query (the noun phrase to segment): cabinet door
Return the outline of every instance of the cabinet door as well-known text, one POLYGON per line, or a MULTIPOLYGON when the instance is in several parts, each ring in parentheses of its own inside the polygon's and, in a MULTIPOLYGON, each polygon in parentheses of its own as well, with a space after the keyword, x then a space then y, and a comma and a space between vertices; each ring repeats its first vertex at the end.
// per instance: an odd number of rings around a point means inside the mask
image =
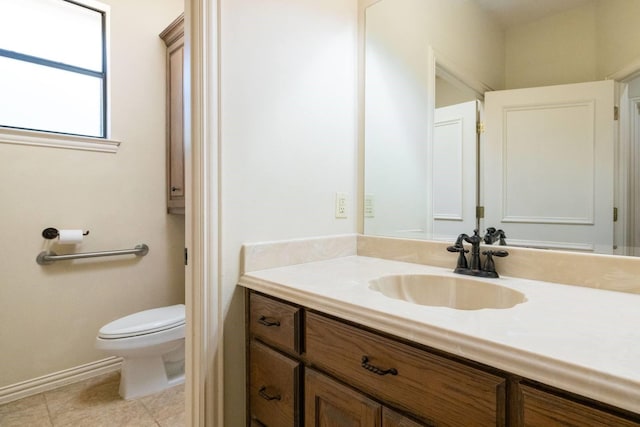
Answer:
POLYGON ((167 47, 166 72, 166 157, 167 169, 166 173, 167 191, 167 213, 184 214, 185 201, 184 150, 183 134, 184 130, 184 39, 184 18, 182 14, 164 30, 160 35, 167 47))
POLYGON ((182 38, 168 49, 168 71, 167 82, 168 86, 167 131, 168 142, 167 146, 168 206, 170 213, 173 208, 184 208, 184 152, 183 131, 184 127, 183 100, 183 73, 184 51, 183 40, 182 38))
POLYGON ((418 423, 388 408, 384 407, 383 410, 383 423, 382 427, 426 427, 426 425, 418 423))
POLYGON ((530 387, 521 385, 523 404, 523 426, 529 426, 533 427, 542 426, 582 427, 586 426, 593 427, 638 427, 640 424, 594 408, 530 387))
POLYGON ((363 395, 311 369, 306 369, 305 382, 305 427, 381 427, 381 405, 369 399, 363 395))
POLYGON ((250 361, 249 402, 252 425, 263 425, 271 427, 296 427, 300 425, 299 416, 299 393, 300 363, 275 351, 256 341, 252 341, 250 345, 250 351, 249 355, 250 361))

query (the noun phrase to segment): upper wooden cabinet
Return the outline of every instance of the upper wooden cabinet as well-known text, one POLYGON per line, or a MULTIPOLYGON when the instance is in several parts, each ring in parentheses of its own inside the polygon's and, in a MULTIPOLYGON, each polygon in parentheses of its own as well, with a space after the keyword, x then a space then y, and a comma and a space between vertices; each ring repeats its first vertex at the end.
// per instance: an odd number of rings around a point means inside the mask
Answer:
POLYGON ((167 88, 166 99, 166 139, 167 173, 167 213, 184 214, 185 204, 184 146, 184 102, 183 84, 184 62, 184 18, 182 14, 160 34, 167 47, 166 72, 166 84, 167 88))

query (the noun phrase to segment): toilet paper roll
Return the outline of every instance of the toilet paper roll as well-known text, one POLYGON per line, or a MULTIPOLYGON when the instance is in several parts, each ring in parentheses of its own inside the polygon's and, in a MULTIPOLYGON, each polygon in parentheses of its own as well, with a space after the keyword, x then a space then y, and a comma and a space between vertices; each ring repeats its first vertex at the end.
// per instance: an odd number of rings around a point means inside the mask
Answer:
POLYGON ((71 229, 63 229, 58 231, 58 244, 77 244, 83 242, 83 230, 71 229))

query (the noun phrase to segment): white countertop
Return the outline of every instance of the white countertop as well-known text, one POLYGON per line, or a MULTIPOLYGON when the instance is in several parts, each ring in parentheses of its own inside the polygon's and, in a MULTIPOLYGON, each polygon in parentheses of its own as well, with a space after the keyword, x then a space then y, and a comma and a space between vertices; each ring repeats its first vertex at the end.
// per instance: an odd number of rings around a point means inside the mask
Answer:
POLYGON ((358 256, 346 257, 250 272, 240 278, 240 285, 361 324, 531 379, 635 412, 640 414, 640 295, 506 277, 495 279, 478 279, 517 290, 525 294, 527 301, 507 309, 458 310, 442 307, 423 306, 389 298, 369 288, 369 281, 381 276, 395 274, 431 274, 454 275, 450 269, 358 256))

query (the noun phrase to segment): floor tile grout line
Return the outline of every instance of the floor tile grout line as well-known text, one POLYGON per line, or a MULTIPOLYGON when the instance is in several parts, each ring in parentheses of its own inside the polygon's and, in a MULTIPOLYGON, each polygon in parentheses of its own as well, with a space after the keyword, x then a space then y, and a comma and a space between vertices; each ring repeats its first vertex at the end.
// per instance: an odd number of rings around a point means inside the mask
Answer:
POLYGON ((48 416, 49 418, 49 422, 52 427, 54 427, 54 422, 50 407, 49 406, 49 402, 47 398, 45 393, 42 393, 43 399, 44 400, 47 411, 48 416))
MULTIPOLYGON (((46 392, 41 392, 38 405, 44 404, 49 425, 53 427, 61 425, 57 421, 64 423, 66 418, 63 416, 67 411, 64 407, 67 402, 74 400, 75 393, 81 393, 87 388, 82 384, 94 386, 104 386, 108 383, 91 384, 90 380, 73 383, 79 386, 66 391, 60 390, 70 385, 46 392), (63 418, 54 417, 54 413, 58 412, 62 410, 59 415, 63 418), (49 394, 54 392, 58 389, 58 394, 49 394), (58 406, 62 400, 62 408, 58 406)), ((180 417, 184 414, 179 411, 176 412, 172 411, 168 414, 154 410, 154 399, 145 399, 146 396, 131 400, 135 402, 135 406, 142 406, 141 410, 155 426, 161 427, 167 422, 173 426, 175 422, 175 417, 180 417)), ((184 398, 180 390, 176 396, 169 388, 150 396, 155 396, 167 405, 173 402, 176 397, 182 402, 184 398)), ((118 398, 103 404, 107 405, 116 400, 122 400, 118 395, 118 398)), ((9 413, 21 412, 16 409, 9 413)))
POLYGON ((155 416, 143 401, 143 398, 138 398, 140 399, 135 399, 140 403, 147 413, 154 421, 155 423, 159 425, 158 421, 155 416))

